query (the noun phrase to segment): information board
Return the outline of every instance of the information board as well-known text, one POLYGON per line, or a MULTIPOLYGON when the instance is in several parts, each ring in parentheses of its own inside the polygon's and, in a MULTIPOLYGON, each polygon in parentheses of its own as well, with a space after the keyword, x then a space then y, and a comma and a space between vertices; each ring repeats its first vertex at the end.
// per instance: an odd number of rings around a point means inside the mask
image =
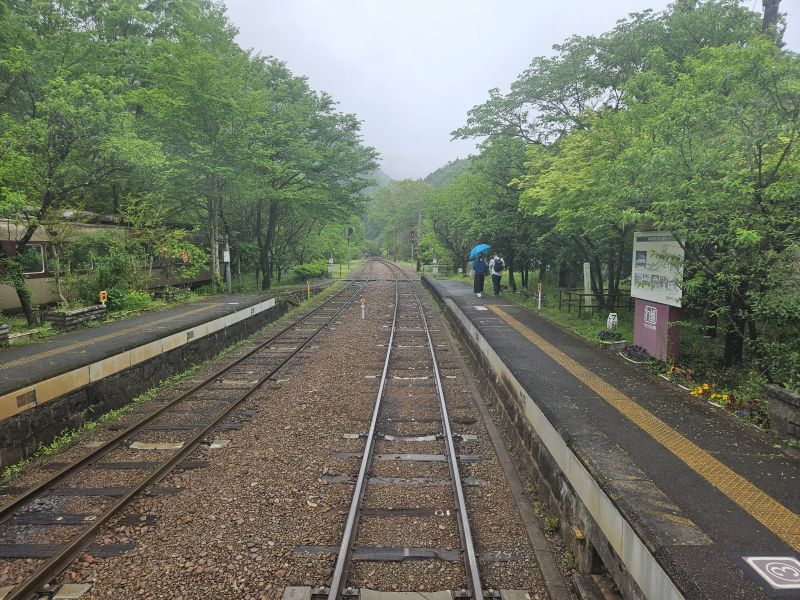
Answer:
POLYGON ((682 290, 680 286, 682 271, 683 250, 670 232, 647 231, 649 232, 634 232, 631 296, 676 307, 681 307, 682 290))

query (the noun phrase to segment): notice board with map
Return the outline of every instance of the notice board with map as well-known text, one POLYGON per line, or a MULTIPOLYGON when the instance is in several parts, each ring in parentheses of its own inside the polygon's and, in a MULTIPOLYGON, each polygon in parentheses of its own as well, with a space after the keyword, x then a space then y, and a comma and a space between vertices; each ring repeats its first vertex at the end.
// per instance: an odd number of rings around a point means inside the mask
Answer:
POLYGON ((633 251, 633 261, 631 281, 631 293, 632 297, 677 307, 681 307, 682 290, 680 286, 682 275, 682 262, 684 255, 683 249, 671 233, 655 231, 634 232, 633 251))

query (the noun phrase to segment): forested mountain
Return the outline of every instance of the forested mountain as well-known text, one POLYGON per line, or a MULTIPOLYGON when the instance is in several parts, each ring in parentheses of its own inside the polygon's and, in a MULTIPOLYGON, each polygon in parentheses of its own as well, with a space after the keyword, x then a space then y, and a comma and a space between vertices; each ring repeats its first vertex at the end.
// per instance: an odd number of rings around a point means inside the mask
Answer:
POLYGON ((372 196, 379 190, 387 185, 393 179, 381 169, 377 168, 369 173, 366 177, 374 182, 371 185, 363 190, 363 194, 368 197, 372 196))
POLYGON ((423 181, 435 187, 441 187, 458 175, 466 171, 471 163, 471 159, 457 159, 448 163, 444 166, 437 169, 425 177, 423 181))
POLYGON ((370 244, 370 251, 374 253, 383 253, 398 259, 409 260, 414 254, 414 248, 418 248, 425 258, 430 258, 435 249, 429 220, 430 196, 437 188, 444 186, 460 174, 466 171, 470 163, 470 159, 457 159, 434 171, 424 178, 417 180, 390 180, 372 194, 365 218, 365 235, 370 244), (422 243, 427 236, 429 244, 422 243))
MULTIPOLYGON (((358 224, 369 179, 361 174, 375 170, 377 151, 363 144, 357 116, 339 112, 332 97, 310 88, 306 79, 291 72, 282 61, 243 50, 233 41, 237 32, 225 15, 223 4, 206 0, 174 0, 146 3, 123 0, 10 0, 10 9, 0 13, 0 216, 23 225, 12 252, 0 251, 2 281, 14 285, 30 321, 34 317, 20 259, 36 227, 59 220, 65 211, 113 213, 155 231, 167 220, 193 221, 204 233, 213 274, 220 274, 219 256, 224 240, 231 244, 235 260, 261 274, 265 289, 283 266, 327 255, 350 223, 358 224)), ((189 254, 186 240, 172 247, 132 237, 121 241, 118 256, 130 258, 129 269, 158 255, 169 260, 189 254)))

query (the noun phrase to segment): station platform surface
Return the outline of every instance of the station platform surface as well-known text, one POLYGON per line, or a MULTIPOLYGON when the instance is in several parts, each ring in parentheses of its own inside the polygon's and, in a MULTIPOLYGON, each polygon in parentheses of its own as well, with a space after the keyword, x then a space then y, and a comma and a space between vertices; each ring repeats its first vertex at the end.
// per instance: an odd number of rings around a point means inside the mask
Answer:
POLYGON ((96 327, 78 329, 25 345, 0 348, 0 396, 64 373, 71 371, 192 327, 227 315, 263 301, 276 294, 272 292, 215 296, 207 300, 183 305, 123 320, 109 322, 96 327))
POLYGON ((601 486, 634 529, 670 579, 687 598, 733 599, 800 598, 800 571, 792 572, 800 547, 800 460, 774 447, 770 436, 651 374, 646 368, 626 362, 623 358, 559 328, 530 309, 511 303, 502 293, 497 299, 488 293, 477 299, 470 282, 426 279, 442 299, 450 298, 488 343, 601 486), (778 567, 759 562, 760 568, 772 569, 782 587, 774 588, 745 563, 743 557, 788 557, 778 567))

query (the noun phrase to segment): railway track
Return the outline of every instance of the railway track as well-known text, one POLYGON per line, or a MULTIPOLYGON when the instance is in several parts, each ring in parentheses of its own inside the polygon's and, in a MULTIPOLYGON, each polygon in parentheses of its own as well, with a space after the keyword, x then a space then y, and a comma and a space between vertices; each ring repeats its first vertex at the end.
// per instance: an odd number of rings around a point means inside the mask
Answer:
MULTIPOLYGON (((188 380, 169 394, 184 400, 138 421, 136 427, 126 425, 112 441, 82 457, 89 465, 52 463, 30 473, 27 483, 47 475, 39 493, 0 508, 0 599, 9 583, 17 586, 6 598, 50 598, 72 581, 84 588, 87 600, 106 598, 297 598, 298 584, 316 600, 326 597, 371 600, 383 591, 440 592, 450 598, 504 599, 544 598, 531 550, 509 503, 505 480, 470 395, 462 360, 421 285, 387 261, 375 261, 324 307, 263 340, 225 369, 208 364, 206 380, 188 380), (135 445, 181 445, 171 450, 136 450, 135 445), (359 295, 367 301, 366 320, 359 308, 359 295), (218 450, 211 449, 222 438, 230 444, 218 450), (325 327, 325 336, 311 341, 325 327), (242 428, 233 436, 224 431, 242 428)), ((56 460, 65 461, 82 449, 75 447, 56 460)))
POLYGON ((216 431, 237 428, 238 423, 226 423, 225 419, 235 416, 240 420, 247 418, 246 411, 237 411, 244 402, 294 358, 360 294, 372 276, 371 264, 369 271, 352 280, 318 307, 259 343, 256 347, 152 413, 148 414, 76 460, 64 465, 31 488, 24 490, 0 489, 0 494, 13 497, 0 510, 0 560, 21 560, 35 567, 5 595, 5 600, 22 600, 34 597, 92 543, 97 533, 136 498, 146 491, 154 494, 171 492, 152 487, 176 468, 195 468, 199 466, 185 461, 200 444, 209 442, 216 431), (86 515, 60 511, 73 498, 84 498, 92 508, 86 515), (158 453, 159 460, 141 460, 158 453))
POLYGON ((416 589, 415 575, 421 562, 459 559, 464 573, 454 578, 462 583, 461 596, 481 600, 483 596, 477 557, 464 494, 459 462, 478 458, 457 454, 458 436, 453 432, 434 340, 426 307, 421 297, 421 287, 391 262, 380 261, 394 273, 394 309, 382 373, 349 509, 327 596, 329 600, 336 600, 356 595, 356 589, 365 578, 363 573, 358 573, 358 563, 384 560, 398 563, 393 589, 416 589), (386 506, 386 494, 381 488, 410 484, 448 485, 452 491, 452 503, 427 505, 400 493, 386 506), (431 533, 415 531, 407 527, 409 517, 416 515, 438 516, 434 539, 447 547, 431 548, 431 533), (379 464, 398 463, 403 477, 381 477, 379 464), (384 541, 399 541, 395 548, 388 548, 384 541), (413 450, 424 446, 424 452, 413 450), (403 565, 410 565, 405 573, 403 565))

